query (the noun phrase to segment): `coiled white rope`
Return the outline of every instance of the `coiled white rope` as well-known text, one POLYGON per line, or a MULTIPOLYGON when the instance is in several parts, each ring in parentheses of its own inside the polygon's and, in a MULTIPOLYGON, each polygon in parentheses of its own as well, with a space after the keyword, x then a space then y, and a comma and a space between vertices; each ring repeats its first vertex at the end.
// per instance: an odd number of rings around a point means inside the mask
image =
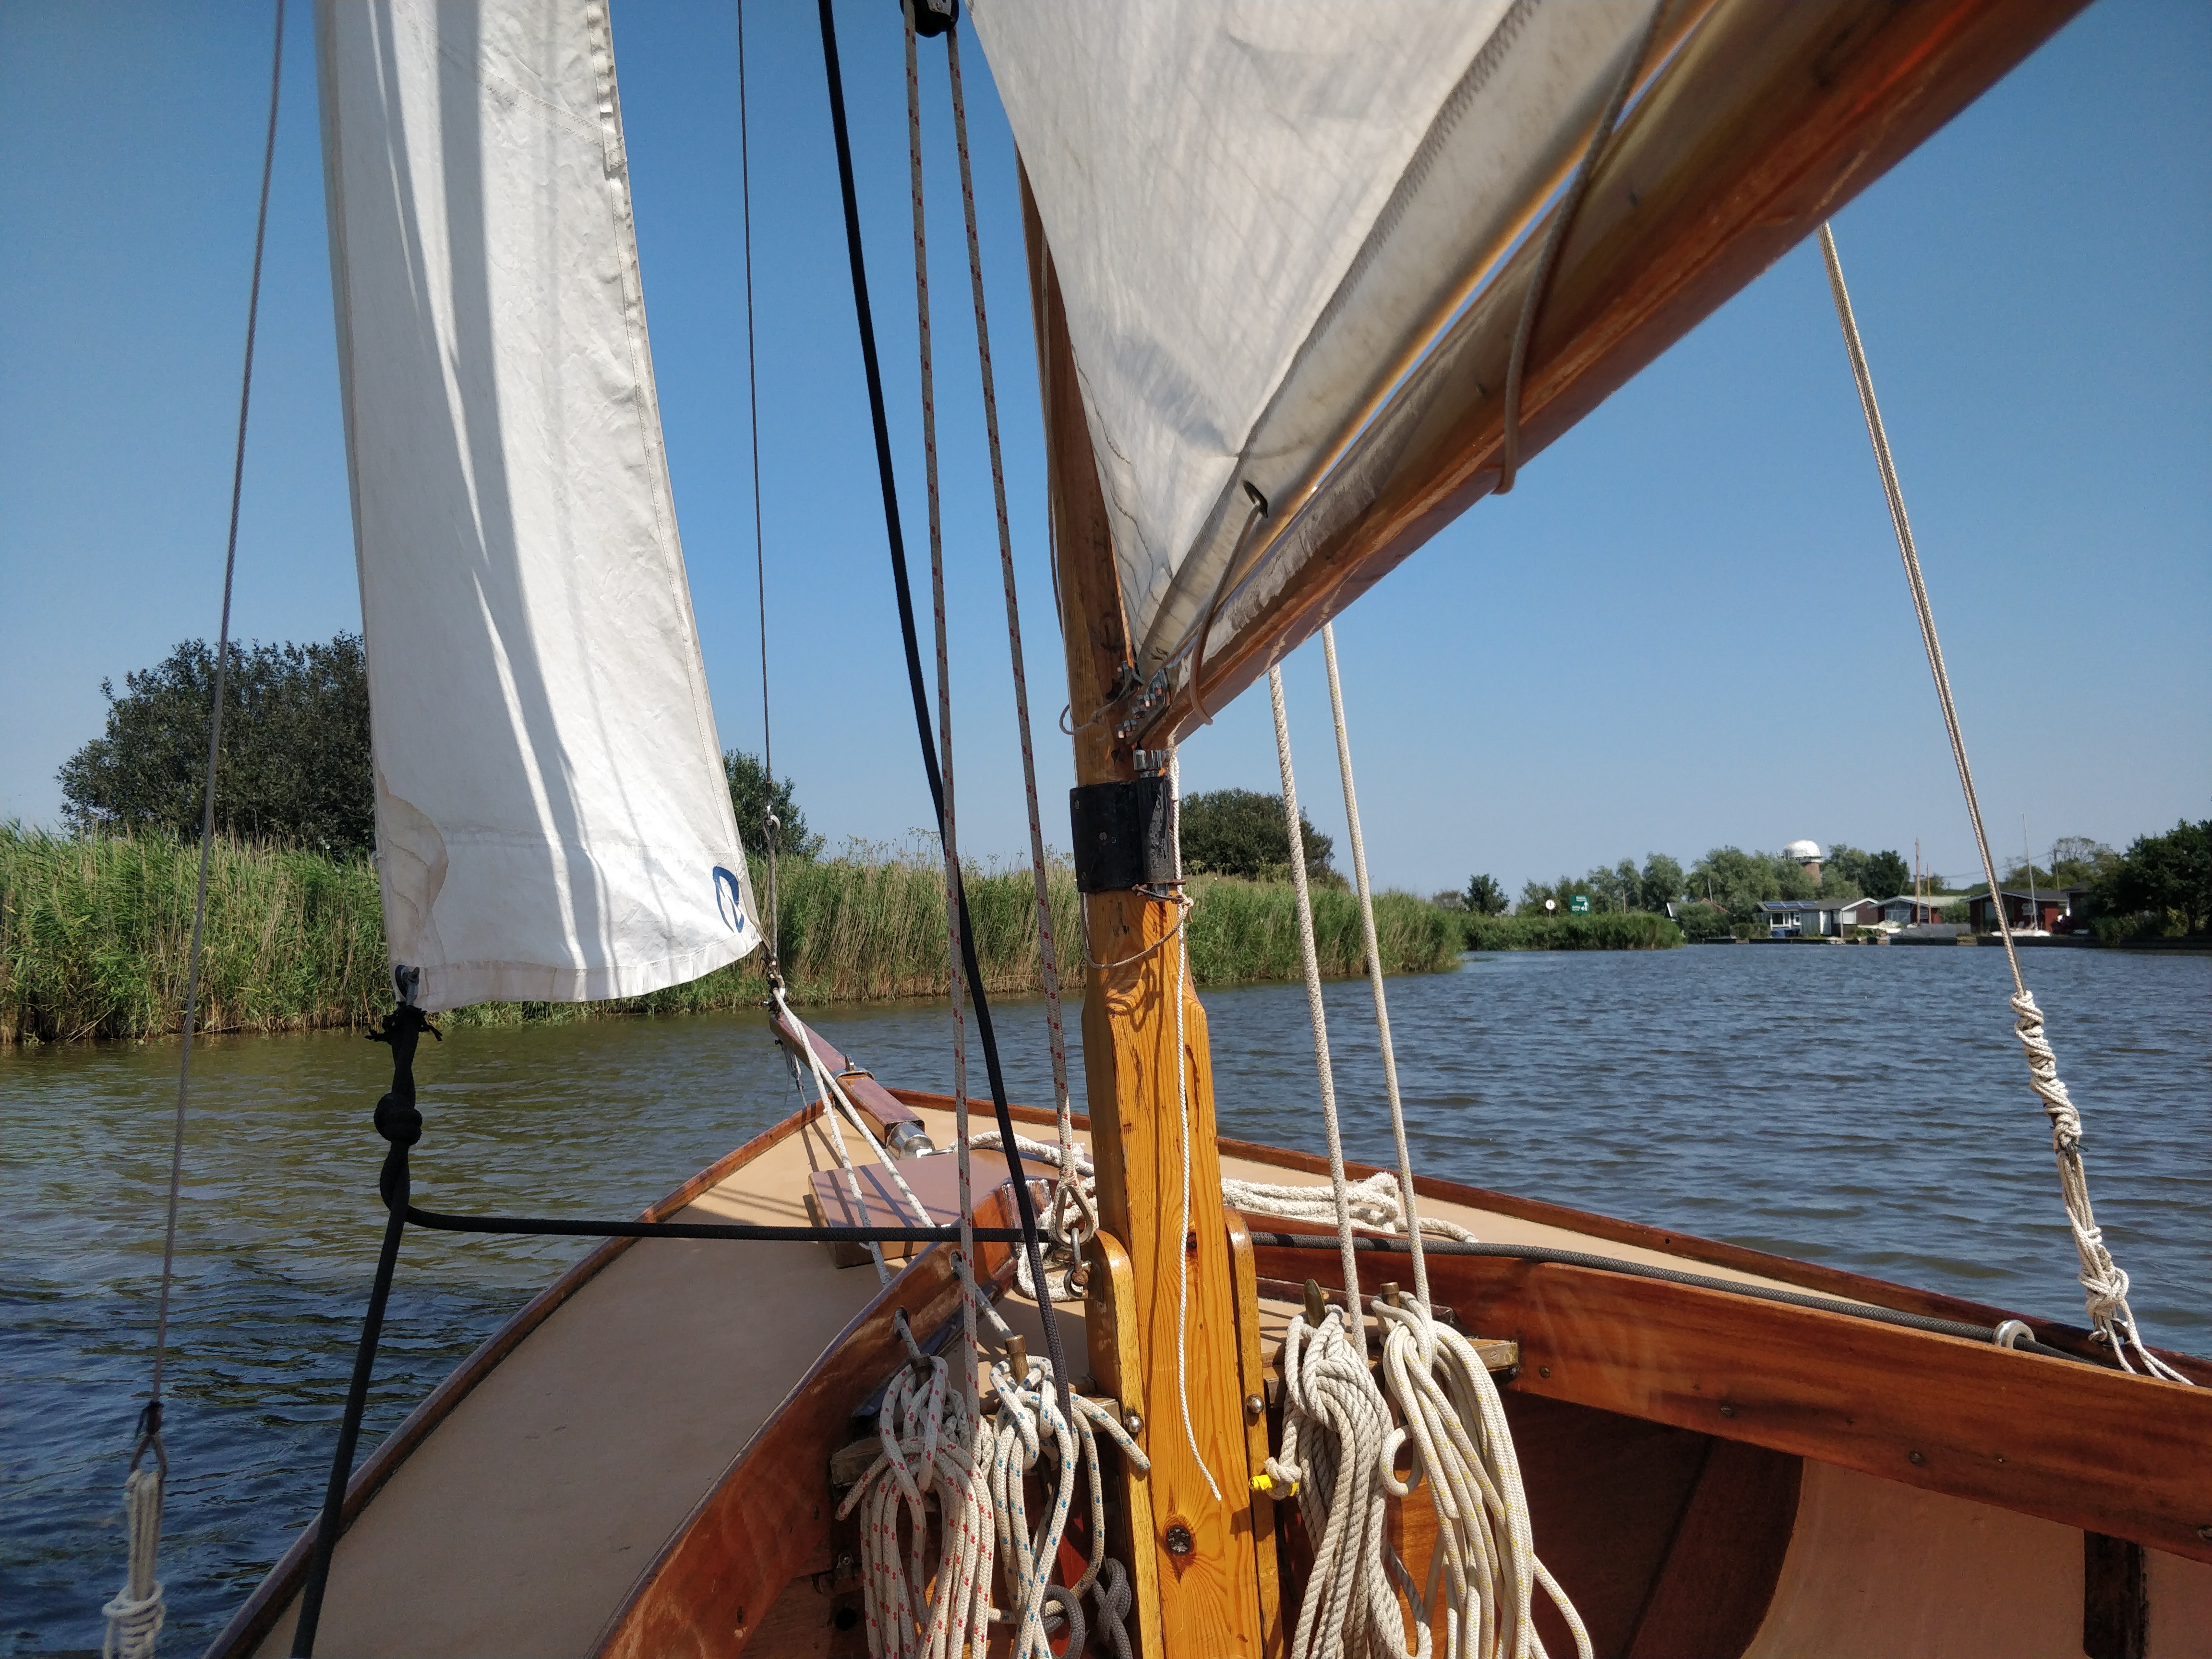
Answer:
POLYGON ((1593 1656, 1588 1632, 1571 1602, 1538 1559, 1517 1461, 1500 1397, 1478 1352, 1462 1334, 1430 1318, 1419 1306, 1394 1305, 1377 1298, 1372 1309, 1384 1326, 1383 1370, 1407 1426, 1394 1434, 1385 1453, 1383 1484, 1401 1498, 1425 1482, 1437 1517, 1437 1539, 1426 1590, 1419 1597, 1406 1585, 1419 1618, 1436 1608, 1439 1575, 1443 1574, 1445 1659, 1489 1659, 1546 1653, 1530 1616, 1534 1591, 1542 1587, 1568 1625, 1581 1659, 1593 1656), (1416 1448, 1412 1478, 1401 1485, 1390 1472, 1390 1460, 1408 1436, 1416 1448))
POLYGON ((2081 1150, 2081 1118, 2057 1072, 2056 1054, 2043 1034, 2043 1015, 2026 984, 2004 906, 1917 549, 1832 229, 1824 222, 1819 234, 1826 272, 1974 836, 1986 876, 2014 990, 2010 1000, 2034 1088, 2051 1122, 2064 1207, 2077 1253, 2087 1316, 2123 1369, 2133 1371, 2129 1350, 2150 1374, 2184 1384, 2190 1380, 2159 1359, 2144 1346, 2127 1298, 2130 1281, 2112 1256, 2092 1212, 2081 1150))
POLYGON ((841 1520, 860 1508, 865 1635, 872 1659, 957 1659, 965 1650, 982 1651, 987 1639, 995 1532, 986 1469, 979 1466, 975 1423, 963 1392, 951 1390, 947 1362, 933 1356, 924 1362, 927 1377, 913 1364, 901 1369, 886 1394, 878 1423, 881 1452, 836 1512, 841 1520), (926 1589, 927 1495, 936 1492, 943 1522, 933 1597, 926 1589), (901 1513, 909 1524, 902 1549, 901 1513))
MULTIPOLYGON (((1297 1498, 1315 1554, 1294 1635, 1291 1659, 1404 1659, 1403 1630, 1384 1555, 1383 1530, 1389 1460, 1394 1448, 1389 1410, 1367 1366, 1363 1329, 1349 1328, 1346 1311, 1331 1306, 1316 1330, 1296 1316, 1287 1329, 1280 1367, 1285 1397, 1280 1449, 1266 1465, 1269 1480, 1297 1498)), ((1430 1659, 1432 1644, 1425 1626, 1417 1627, 1416 1659, 1430 1659)))
MULTIPOLYGON (((1298 1479, 1295 1447, 1310 1441, 1306 1463, 1328 1478, 1297 1491, 1310 1526, 1347 1539, 1328 1559, 1340 1583, 1302 1608, 1297 1659, 1314 1650, 1399 1656, 1405 1652, 1391 1579, 1401 1583, 1413 1607, 1419 1655, 1430 1654, 1441 1613, 1445 1659, 1516 1659, 1544 1653, 1528 1612, 1540 1583, 1562 1610, 1583 1659, 1590 1659, 1589 1641, 1574 1609, 1536 1558, 1510 1432, 1486 1368, 1466 1340, 1433 1320, 1421 1242, 1423 1231, 1443 1230, 1419 1217, 1390 1030, 1332 627, 1322 633, 1340 772, 1400 1178, 1388 1190, 1404 1205, 1399 1225, 1407 1237, 1417 1292, 1413 1304, 1373 1304, 1385 1325, 1385 1380, 1407 1429, 1391 1430, 1389 1407, 1368 1370, 1357 1323, 1332 1310, 1317 1333, 1294 1317, 1291 1337, 1305 1340, 1318 1386, 1285 1394, 1284 1456, 1270 1463, 1269 1479, 1298 1479), (1381 1506, 1387 1493, 1405 1497, 1427 1477, 1439 1532, 1426 1589, 1417 1590, 1404 1566, 1381 1545, 1381 1506), (1410 1435, 1417 1449, 1413 1482, 1399 1484, 1391 1470, 1395 1454, 1410 1435), (1379 1421, 1382 1436, 1372 1492, 1359 1470, 1379 1421), (1364 1542, 1355 1550, 1345 1529, 1357 1524, 1364 1542)), ((1286 713, 1279 671, 1270 671, 1278 744, 1324 1114, 1333 1152, 1340 1145, 1310 916, 1286 713)), ((1341 1252, 1350 1272, 1352 1188, 1342 1180, 1340 1152, 1333 1157, 1333 1191, 1341 1252)), ((1287 1381, 1296 1350, 1287 1342, 1283 1366, 1287 1381)))
MULTIPOLYGON (((1101 1428, 1139 1471, 1148 1469, 1150 1462, 1109 1408, 1071 1389, 1052 1389, 1050 1365, 1033 1358, 1019 1379, 1003 1360, 994 1364, 991 1372, 1000 1406, 992 1456, 991 1491, 997 1519, 999 1545, 1012 1592, 1015 1632, 1011 1659, 1051 1659, 1047 1624, 1047 1605, 1056 1602, 1071 1626, 1070 1655, 1081 1652, 1083 1625, 1079 1598, 1093 1593, 1103 1627, 1111 1636, 1127 1613, 1126 1574, 1105 1556, 1104 1486, 1096 1440, 1101 1428), (1087 1483, 1090 1495, 1090 1553, 1084 1575, 1065 1589, 1048 1583, 1070 1514, 1079 1472, 1087 1483), (1056 1467, 1047 1510, 1033 1533, 1029 1527, 1023 1478, 1048 1451, 1056 1467), (1122 1585, 1120 1597, 1100 1585, 1109 1565, 1122 1585), (1072 1419, 1055 1402, 1056 1398, 1074 1402, 1072 1419)), ((1124 1632, 1116 1650, 1127 1650, 1124 1632)))
MULTIPOLYGON (((1329 1188, 1310 1184, 1257 1182, 1224 1176, 1220 1182, 1225 1204, 1245 1213, 1316 1223, 1333 1223, 1337 1216, 1334 1194, 1329 1188)), ((1362 1180, 1346 1182, 1346 1206, 1352 1224, 1372 1231, 1403 1235, 1408 1220, 1395 1174, 1380 1170, 1362 1180)), ((1419 1219, 1424 1234, 1465 1243, 1479 1242, 1475 1232, 1444 1218, 1425 1215, 1419 1219)), ((1079 1203, 1095 1207, 1095 1165, 1078 1147, 1074 1158, 1079 1203)), ((1054 1149, 1044 1143, 1018 1135, 1015 1144, 1025 1158, 1047 1159, 1054 1155, 1054 1149)), ((996 1150, 1003 1144, 997 1130, 979 1131, 974 1143, 978 1148, 996 1150)), ((1074 1297, 1078 1291, 1054 1287, 1054 1294, 1074 1297)))
POLYGON ((158 1467, 132 1469, 126 1480, 125 1510, 128 1534, 128 1560, 125 1585, 100 1609, 107 1621, 102 1659, 153 1659, 165 1618, 163 1585, 155 1577, 161 1527, 162 1470, 158 1467))

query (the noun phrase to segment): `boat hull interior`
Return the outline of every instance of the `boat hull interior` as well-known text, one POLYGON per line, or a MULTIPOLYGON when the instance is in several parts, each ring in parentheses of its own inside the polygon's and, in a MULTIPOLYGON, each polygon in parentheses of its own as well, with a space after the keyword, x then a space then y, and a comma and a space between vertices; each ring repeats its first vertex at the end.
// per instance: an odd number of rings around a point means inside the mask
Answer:
MULTIPOLYGON (((1925 1656, 2212 1656, 2212 1394, 2061 1359, 1708 1289, 1558 1263, 1444 1255, 1429 1263, 1435 1299, 1486 1347, 1513 1426, 1540 1555, 1575 1601, 1600 1655, 1925 1656)), ((942 1246, 896 1263, 892 1285, 821 1243, 609 1240, 520 1311, 372 1455, 355 1475, 318 1643, 331 1656, 864 1655, 854 1522, 836 1520, 831 1455, 873 1434, 868 1403, 902 1359, 890 1316, 903 1309, 917 1334, 950 1331, 958 1304, 942 1246)), ((1494 1243, 1532 1245, 1990 1324, 2000 1310, 1582 1212, 1424 1178, 1422 1206, 1494 1243)), ((827 1127, 810 1108, 716 1163, 647 1213, 650 1218, 806 1224, 816 1172, 837 1167, 827 1127)), ((1268 1369, 1306 1278, 1339 1285, 1334 1251, 1297 1247, 1291 1223, 1225 1216, 1251 1279, 1259 1363, 1268 1369)), ((289 1652, 312 1527, 216 1640, 219 1659, 289 1652)), ((1252 1497, 1253 1523, 1286 1607, 1310 1554, 1293 1506, 1252 1497)), ((1224 1174, 1246 1180, 1319 1182, 1326 1174, 1310 1156, 1224 1140, 1224 1174)), ((1094 1304, 1056 1309, 1079 1387, 1100 1388, 1094 1304)), ((1419 1576, 1435 1530, 1420 1491, 1392 1504, 1392 1540, 1419 1576)), ((977 1249, 1009 1322, 1041 1341, 1036 1308, 1016 1292, 1006 1246, 977 1249)), ((953 1139, 949 1098, 898 1091, 940 1147, 953 1139)), ((1552 1654, 1574 1650, 1565 1627, 1540 1598, 1539 1628, 1552 1654)), ((2035 1322, 2038 1339, 2092 1354, 2080 1333, 2035 1322)), ((1262 1652, 1288 1652, 1280 1611, 1261 1622, 1262 1652)))

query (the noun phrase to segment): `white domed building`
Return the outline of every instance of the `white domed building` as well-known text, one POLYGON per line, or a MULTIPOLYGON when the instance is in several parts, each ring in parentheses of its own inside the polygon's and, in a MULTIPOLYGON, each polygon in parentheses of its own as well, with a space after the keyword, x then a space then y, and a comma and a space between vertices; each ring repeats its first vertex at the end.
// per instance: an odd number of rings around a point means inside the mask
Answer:
POLYGON ((1822 850, 1817 842, 1810 840, 1798 840, 1788 843, 1783 849, 1783 855, 1796 862, 1806 870, 1816 885, 1820 883, 1822 876, 1821 864, 1822 850))

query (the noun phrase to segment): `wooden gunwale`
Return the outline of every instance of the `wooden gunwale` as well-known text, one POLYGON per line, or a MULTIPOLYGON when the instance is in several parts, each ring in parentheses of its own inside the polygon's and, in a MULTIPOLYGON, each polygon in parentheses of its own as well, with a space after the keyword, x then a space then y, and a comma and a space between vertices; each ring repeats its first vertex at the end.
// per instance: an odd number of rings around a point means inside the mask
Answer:
MULTIPOLYGON (((2212 1506, 2203 1475, 2212 1442, 2212 1392, 1873 1321, 1589 1268, 1500 1258, 1430 1255, 1431 1292, 1486 1335, 1510 1336, 1522 1344, 1518 1391, 1761 1446, 2212 1563, 2212 1541, 2199 1533, 2212 1506)), ((1310 1276, 1329 1288, 1341 1284, 1330 1253, 1260 1244, 1255 1254, 1263 1277, 1310 1276)))
MULTIPOLYGON (((1816 1293, 1923 1316, 1993 1327, 2008 1318, 2028 1324, 2037 1340, 2108 1367, 2110 1354, 2085 1328, 1753 1249, 1418 1173, 1414 1183, 1416 1194, 1714 1266, 1783 1281, 1816 1293)), ((1328 1161, 1321 1155, 1224 1137, 1218 1141, 1223 1154, 1327 1178, 1328 1161)), ((2159 1356, 2200 1383, 2212 1384, 2212 1359, 2156 1347, 2159 1356)), ((895 1088, 891 1092, 909 1107, 950 1111, 954 1103, 950 1095, 895 1088)), ((1016 1121, 1051 1125, 1057 1120, 1049 1110, 1014 1104, 1010 1109, 1016 1121)), ((1384 1167, 1347 1158, 1346 1174, 1356 1180, 1373 1175, 1384 1167)), ((1258 1231, 1308 1230, 1268 1218, 1255 1216, 1252 1224, 1258 1231)), ((1087 1117, 1080 1112, 1073 1115, 1077 1129, 1088 1133, 1087 1117)))
MULTIPOLYGON (((349 1479, 341 1516, 348 1526, 429 1435, 527 1336, 640 1239, 621 1237, 603 1241, 523 1306, 427 1395, 359 1466, 349 1479)), ((311 1521, 207 1649, 207 1659, 222 1659, 251 1652, 275 1625, 300 1589, 319 1528, 319 1516, 311 1521)), ((665 1197, 641 1212, 638 1219, 654 1222, 672 1216, 732 1173, 805 1127, 820 1113, 817 1104, 794 1113, 684 1181, 665 1197)))

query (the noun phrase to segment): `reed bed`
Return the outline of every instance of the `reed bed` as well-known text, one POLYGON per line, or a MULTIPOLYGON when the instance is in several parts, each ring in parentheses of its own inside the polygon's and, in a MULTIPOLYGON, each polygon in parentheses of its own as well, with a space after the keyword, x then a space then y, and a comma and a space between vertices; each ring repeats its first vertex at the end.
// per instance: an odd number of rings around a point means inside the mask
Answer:
POLYGON ((1467 948, 1480 951, 1537 950, 1642 950, 1674 948, 1686 943, 1681 930, 1671 919, 1651 913, 1631 913, 1585 915, 1462 916, 1467 948))
MULTIPOLYGON (((196 846, 158 838, 64 838, 0 823, 0 1042, 163 1036, 179 1029, 198 859, 196 846)), ((221 841, 212 855, 200 1002, 203 1030, 265 1032, 365 1025, 390 1005, 376 875, 368 862, 221 841)), ((944 995, 948 986, 942 868, 924 858, 865 853, 781 866, 780 953, 794 1000, 806 1003, 944 995)), ((1299 975, 1294 898, 1288 886, 1200 878, 1189 937, 1194 975, 1201 987, 1299 975)), ((966 884, 986 988, 995 995, 1030 994, 1042 989, 1030 872, 970 869, 966 884)), ((766 991, 757 958, 646 996, 591 1004, 487 1004, 446 1015, 455 1024, 499 1024, 721 1011, 759 1004, 766 991)), ((1378 939, 1387 972, 1432 970, 1449 965, 1459 950, 1457 920, 1407 894, 1377 897, 1378 939)), ((1364 971, 1357 907, 1348 891, 1315 894, 1317 941, 1324 974, 1340 977, 1364 971)), ((1083 951, 1073 872, 1053 865, 1047 885, 1064 987, 1079 992, 1083 951)))
MULTIPOLYGON (((1201 986, 1302 978, 1303 975, 1294 889, 1286 884, 1222 878, 1197 878, 1188 886, 1195 902, 1188 924, 1193 973, 1201 986)), ((1409 893, 1387 892, 1375 896, 1377 945, 1385 973, 1435 971, 1455 962, 1462 947, 1456 917, 1409 893)), ((1322 975, 1336 979, 1365 973, 1365 955, 1357 897, 1349 889, 1316 888, 1311 894, 1317 956, 1322 975)))

